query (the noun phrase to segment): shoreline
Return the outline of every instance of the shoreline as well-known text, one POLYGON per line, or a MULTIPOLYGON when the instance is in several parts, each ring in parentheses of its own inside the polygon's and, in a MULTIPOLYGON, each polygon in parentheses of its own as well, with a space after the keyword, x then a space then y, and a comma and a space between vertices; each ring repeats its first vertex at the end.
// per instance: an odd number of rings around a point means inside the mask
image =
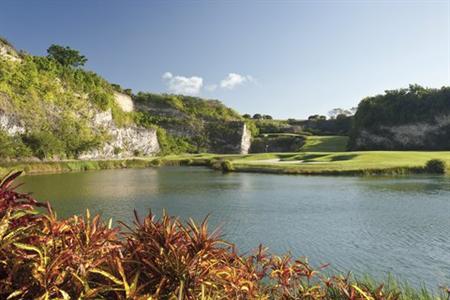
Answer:
POLYGON ((370 151, 368 152, 347 152, 335 153, 325 152, 321 153, 315 152, 242 154, 193 154, 173 155, 158 157, 137 157, 118 159, 92 160, 33 161, 20 161, 0 162, 0 174, 4 174, 14 170, 22 170, 27 175, 91 171, 92 170, 136 168, 145 168, 165 166, 201 166, 224 172, 237 172, 296 175, 347 176, 389 176, 423 174, 427 173, 424 167, 426 160, 433 158, 439 158, 450 163, 450 152, 406 152, 370 151), (409 155, 414 158, 409 161, 401 161, 403 155, 409 155), (353 161, 353 157, 366 157, 370 160, 353 161))

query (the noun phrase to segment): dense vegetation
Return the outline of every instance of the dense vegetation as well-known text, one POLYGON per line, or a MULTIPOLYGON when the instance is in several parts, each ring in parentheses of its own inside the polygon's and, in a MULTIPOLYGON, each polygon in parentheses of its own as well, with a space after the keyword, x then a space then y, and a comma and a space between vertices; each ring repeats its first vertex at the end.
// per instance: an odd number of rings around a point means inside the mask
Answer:
POLYGON ((157 126, 159 128, 159 135, 160 143, 165 151, 165 153, 186 153, 213 152, 222 153, 233 152, 229 145, 236 145, 241 138, 239 128, 243 122, 247 123, 250 130, 254 132, 256 128, 252 122, 244 120, 238 113, 222 104, 219 100, 206 100, 201 98, 181 95, 160 94, 146 93, 140 92, 133 96, 134 101, 139 110, 135 115, 135 120, 137 124, 147 127, 157 126))
POLYGON ((445 87, 438 89, 425 88, 418 85, 411 85, 407 88, 394 90, 387 90, 384 94, 366 98, 360 102, 355 118, 355 126, 360 126, 365 128, 378 127, 380 124, 393 126, 415 122, 433 122, 438 115, 450 113, 450 87, 445 87))
POLYGON ((142 219, 137 216, 133 225, 123 225, 114 228, 111 222, 103 222, 99 216, 92 217, 87 211, 86 217, 74 216, 67 219, 59 219, 48 204, 38 202, 27 194, 20 194, 14 190, 14 180, 21 172, 12 174, 0 182, 0 298, 5 299, 206 299, 315 299, 365 300, 431 299, 431 294, 407 288, 389 281, 384 284, 376 284, 368 280, 359 281, 348 275, 326 276, 320 271, 327 266, 313 268, 306 259, 294 259, 289 255, 278 256, 269 254, 267 249, 261 246, 252 254, 240 255, 232 244, 222 241, 217 231, 209 232, 206 220, 200 224, 191 221, 185 224, 164 214, 159 220, 151 213, 142 219))
POLYGON ((103 133, 96 130, 90 126, 93 110, 103 111, 111 109, 114 120, 119 126, 128 124, 132 121, 132 117, 121 110, 115 102, 111 85, 94 73, 60 63, 53 56, 45 57, 22 55, 20 64, 0 56, 0 113, 7 113, 17 119, 26 130, 15 136, 9 136, 4 132, 0 131, 0 158, 20 158, 32 156, 42 158, 76 158, 81 152, 98 147, 109 137, 103 133))
POLYGON ((428 133, 426 137, 421 137, 421 141, 403 142, 396 142, 390 129, 395 126, 414 124, 420 124, 439 125, 439 118, 446 118, 450 113, 450 87, 443 87, 440 89, 425 88, 418 85, 411 85, 407 88, 394 90, 388 90, 384 94, 366 98, 360 102, 356 113, 354 117, 354 124, 349 144, 351 149, 378 150, 376 149, 403 150, 446 150, 450 149, 450 125, 443 124, 439 129, 428 133), (390 143, 366 140, 364 144, 358 144, 357 139, 361 136, 363 132, 366 132, 386 138, 390 143))
POLYGON ((48 57, 58 61, 61 65, 66 66, 78 67, 82 66, 87 62, 87 58, 83 55, 82 55, 76 50, 69 47, 65 47, 58 45, 53 44, 47 49, 48 57))

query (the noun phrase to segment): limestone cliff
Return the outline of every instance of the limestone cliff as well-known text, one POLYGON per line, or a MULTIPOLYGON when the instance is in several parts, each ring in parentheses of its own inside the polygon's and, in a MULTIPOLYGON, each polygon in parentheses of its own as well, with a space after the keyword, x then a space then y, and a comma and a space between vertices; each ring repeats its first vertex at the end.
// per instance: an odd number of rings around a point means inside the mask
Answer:
POLYGON ((434 121, 430 122, 422 122, 412 123, 395 126, 380 126, 371 130, 365 129, 359 131, 354 137, 354 148, 364 150, 364 149, 389 150, 419 150, 423 149, 436 150, 449 150, 450 142, 445 142, 448 138, 450 134, 450 115, 436 116, 434 121))
POLYGON ((150 129, 134 126, 129 126, 120 128, 116 126, 112 118, 111 110, 104 112, 100 112, 94 115, 93 123, 96 129, 100 131, 106 131, 109 137, 102 147, 82 153, 78 158, 83 159, 120 158, 136 156, 150 156, 160 152, 160 148, 157 137, 156 129, 150 129))

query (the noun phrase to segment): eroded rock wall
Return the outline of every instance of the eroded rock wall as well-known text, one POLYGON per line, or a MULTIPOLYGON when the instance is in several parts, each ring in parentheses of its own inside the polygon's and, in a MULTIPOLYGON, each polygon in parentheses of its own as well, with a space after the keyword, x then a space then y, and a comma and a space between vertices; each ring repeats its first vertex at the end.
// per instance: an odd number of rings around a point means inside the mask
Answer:
POLYGON ((372 130, 364 129, 357 133, 355 133, 354 144, 353 148, 363 150, 450 150, 450 115, 442 115, 436 117, 434 121, 429 123, 425 122, 407 124, 396 126, 381 126, 372 130))
POLYGON ((105 143, 101 149, 97 149, 86 152, 79 156, 80 159, 93 159, 116 158, 123 158, 137 156, 151 156, 160 152, 160 147, 158 142, 156 129, 150 129, 134 126, 120 128, 115 125, 113 121, 111 111, 95 113, 93 123, 97 130, 105 130, 110 139, 105 143))

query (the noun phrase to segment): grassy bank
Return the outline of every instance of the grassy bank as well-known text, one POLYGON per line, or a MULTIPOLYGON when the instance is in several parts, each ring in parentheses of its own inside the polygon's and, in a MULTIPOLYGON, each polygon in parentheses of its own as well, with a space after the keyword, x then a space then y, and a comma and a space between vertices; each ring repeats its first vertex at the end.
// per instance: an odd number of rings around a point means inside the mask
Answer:
POLYGON ((86 171, 93 170, 127 168, 139 168, 180 165, 213 167, 220 170, 222 161, 229 161, 232 166, 232 171, 239 172, 271 173, 278 174, 329 175, 397 175, 425 173, 424 167, 427 161, 434 159, 444 160, 450 167, 450 152, 390 151, 366 151, 364 152, 313 152, 279 153, 268 153, 241 155, 234 154, 226 155, 213 154, 179 155, 173 155, 161 157, 127 159, 119 160, 79 161, 31 162, 12 162, 0 164, 0 175, 12 170, 24 170, 26 174, 31 174, 86 171))
POLYGON ((155 162, 155 159, 125 159, 121 160, 109 160, 87 161, 76 160, 60 161, 41 161, 7 162, 0 163, 0 174, 4 174, 12 170, 23 170, 25 174, 29 175, 32 174, 55 173, 76 172, 95 170, 108 169, 131 168, 142 168, 154 166, 155 162))

